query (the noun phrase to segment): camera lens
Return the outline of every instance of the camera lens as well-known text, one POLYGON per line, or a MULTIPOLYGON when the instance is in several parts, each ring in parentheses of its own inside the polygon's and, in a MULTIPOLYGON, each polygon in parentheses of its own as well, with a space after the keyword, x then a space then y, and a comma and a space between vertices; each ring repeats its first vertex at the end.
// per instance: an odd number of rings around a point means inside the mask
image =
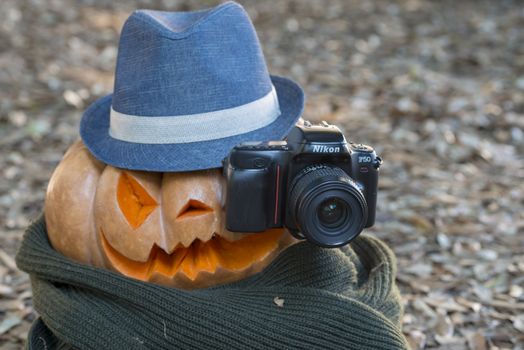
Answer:
POLYGON ((318 208, 317 211, 318 218, 321 223, 322 224, 327 227, 336 227, 340 225, 348 216, 348 204, 338 198, 334 197, 335 198, 330 198, 323 201, 318 208))
POLYGON ((324 165, 308 166, 294 178, 290 187, 289 203, 291 212, 294 216, 295 223, 304 237, 316 244, 325 247, 337 247, 348 243, 357 236, 363 230, 367 217, 367 206, 363 194, 355 182, 340 168, 334 168, 324 165))

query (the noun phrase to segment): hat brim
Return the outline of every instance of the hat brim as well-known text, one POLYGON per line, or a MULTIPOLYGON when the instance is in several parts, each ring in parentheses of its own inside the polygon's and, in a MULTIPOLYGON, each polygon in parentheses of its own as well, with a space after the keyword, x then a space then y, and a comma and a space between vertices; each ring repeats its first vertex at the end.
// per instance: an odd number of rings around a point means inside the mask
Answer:
POLYGON ((300 86, 292 80, 282 77, 270 76, 277 93, 281 114, 275 121, 265 127, 250 132, 229 137, 206 141, 186 143, 168 144, 147 144, 127 142, 112 138, 109 134, 109 118, 112 99, 112 95, 105 96, 96 101, 85 111, 80 124, 80 134, 83 141, 89 150, 98 160, 115 167, 133 170, 164 172, 179 172, 201 170, 221 167, 223 158, 227 156, 232 148, 239 143, 250 141, 258 141, 281 140, 286 136, 301 116, 304 106, 304 93, 300 86))

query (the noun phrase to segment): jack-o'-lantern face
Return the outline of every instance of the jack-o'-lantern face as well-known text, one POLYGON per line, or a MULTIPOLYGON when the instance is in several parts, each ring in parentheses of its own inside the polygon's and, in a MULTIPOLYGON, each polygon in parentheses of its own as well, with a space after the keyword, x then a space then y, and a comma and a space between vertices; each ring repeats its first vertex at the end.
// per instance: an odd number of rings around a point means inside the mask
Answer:
POLYGON ((45 213, 49 237, 55 249, 74 259, 97 266, 110 268, 130 277, 182 288, 199 288, 239 280, 260 271, 284 249, 297 241, 284 229, 276 229, 254 234, 235 233, 225 230, 224 204, 225 182, 219 170, 178 173, 161 173, 130 171, 107 166, 95 160, 81 142, 76 142, 70 149, 53 174, 47 192, 45 213))

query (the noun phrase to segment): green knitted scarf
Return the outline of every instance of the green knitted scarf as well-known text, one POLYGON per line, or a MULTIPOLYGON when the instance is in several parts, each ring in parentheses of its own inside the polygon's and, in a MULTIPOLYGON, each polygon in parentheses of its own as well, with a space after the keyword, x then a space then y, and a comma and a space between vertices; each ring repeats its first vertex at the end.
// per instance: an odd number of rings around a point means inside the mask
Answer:
POLYGON ((368 236, 360 236, 349 245, 339 249, 323 249, 303 241, 288 248, 262 272, 241 281, 222 286, 190 291, 175 289, 134 280, 110 271, 80 264, 65 257, 53 249, 47 237, 44 220, 42 216, 28 228, 16 258, 19 268, 30 274, 34 305, 40 316, 33 325, 28 337, 28 349, 265 349, 404 349, 409 348, 400 330, 401 305, 395 281, 395 260, 393 254, 383 242, 368 236))

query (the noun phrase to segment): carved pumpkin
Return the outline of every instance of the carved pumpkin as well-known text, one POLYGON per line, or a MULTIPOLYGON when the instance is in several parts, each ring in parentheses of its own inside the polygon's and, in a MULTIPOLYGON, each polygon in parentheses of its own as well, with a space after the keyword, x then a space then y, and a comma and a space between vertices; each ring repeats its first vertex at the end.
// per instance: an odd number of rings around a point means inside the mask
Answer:
POLYGON ((45 202, 45 216, 49 238, 54 248, 72 259, 95 266, 108 268, 133 278, 186 289, 199 288, 239 280, 262 270, 284 249, 297 241, 284 229, 275 229, 253 234, 234 233, 225 230, 224 213, 224 188, 225 182, 218 169, 183 173, 158 173, 123 170, 98 162, 79 140, 70 147, 50 179, 45 202))

